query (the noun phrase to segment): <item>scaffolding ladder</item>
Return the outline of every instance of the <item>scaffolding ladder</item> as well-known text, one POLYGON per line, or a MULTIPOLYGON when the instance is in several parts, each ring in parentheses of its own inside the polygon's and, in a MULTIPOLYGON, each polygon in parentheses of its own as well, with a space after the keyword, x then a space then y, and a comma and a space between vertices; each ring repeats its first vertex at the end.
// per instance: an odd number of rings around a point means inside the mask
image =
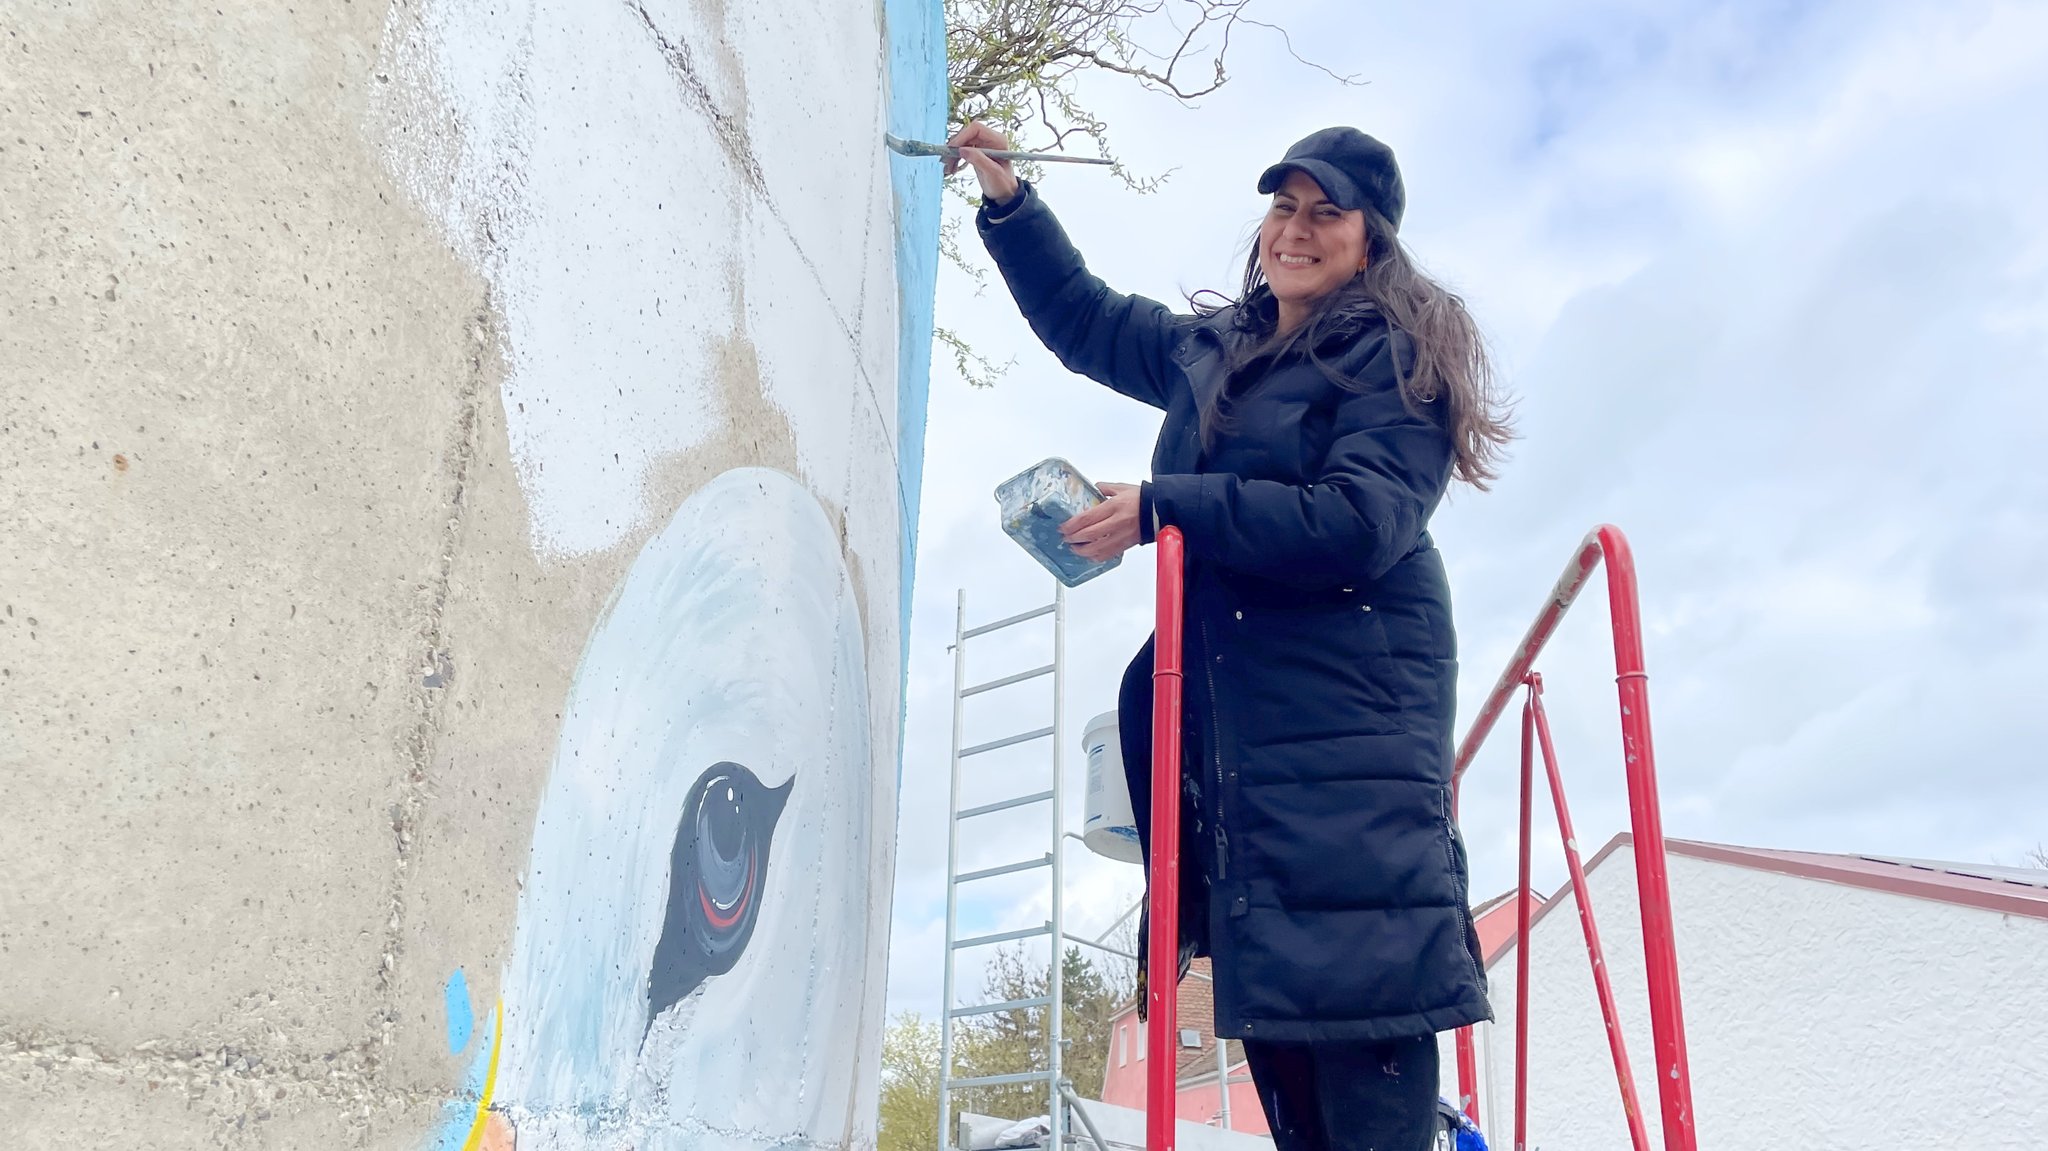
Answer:
POLYGON ((956 607, 951 768, 948 819, 945 938, 937 1147, 942 1151, 956 1148, 952 1093, 973 1088, 1044 1082, 1050 1126, 1046 1146, 1057 1150, 1065 1145, 1068 1115, 1061 1089, 1063 1076, 1063 989, 1062 842, 1063 838, 1065 589, 1056 584, 1052 603, 983 625, 967 627, 965 589, 959 590, 956 607), (953 1078, 954 1021, 968 1017, 1035 1008, 1048 1009, 1048 1052, 1043 1068, 1009 1073, 953 1078), (956 1005, 956 956, 963 950, 1041 937, 1049 939, 1050 955, 1047 994, 1026 999, 956 1005), (959 934, 958 898, 961 887, 981 880, 1039 870, 1049 871, 1050 918, 1039 926, 962 938, 959 934), (963 763, 992 751, 1043 740, 1051 740, 1051 787, 967 808, 960 807, 963 763), (960 871, 960 833, 963 822, 1029 811, 1043 804, 1050 808, 1047 850, 1040 856, 966 872, 960 871), (970 746, 962 746, 964 703, 969 698, 1049 676, 1053 683, 1051 724, 970 746), (966 647, 969 641, 1050 616, 1054 649, 1051 663, 969 686, 966 647))

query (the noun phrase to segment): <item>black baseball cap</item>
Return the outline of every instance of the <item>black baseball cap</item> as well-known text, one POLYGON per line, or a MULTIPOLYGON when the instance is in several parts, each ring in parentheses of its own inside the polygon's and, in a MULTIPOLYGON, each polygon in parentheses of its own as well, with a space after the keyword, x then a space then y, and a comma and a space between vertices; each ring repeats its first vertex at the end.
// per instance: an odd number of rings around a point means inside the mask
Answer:
POLYGON ((1369 204, 1398 230, 1405 207, 1405 190, 1393 152, 1386 144, 1353 127, 1332 127, 1315 132, 1290 147, 1281 161, 1266 169, 1258 181, 1258 192, 1269 195, 1280 188, 1290 171, 1301 171, 1316 181, 1335 205, 1346 211, 1361 209, 1369 204))

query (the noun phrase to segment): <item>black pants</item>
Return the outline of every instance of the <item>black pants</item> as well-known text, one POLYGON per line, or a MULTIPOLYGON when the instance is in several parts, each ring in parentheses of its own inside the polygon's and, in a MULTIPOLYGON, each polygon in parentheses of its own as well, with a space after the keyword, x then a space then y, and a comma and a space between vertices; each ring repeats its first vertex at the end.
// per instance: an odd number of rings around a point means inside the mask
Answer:
POLYGON ((1291 1043, 1248 1040, 1243 1043, 1247 1061, 1278 1151, 1431 1151, 1438 1128, 1439 1052, 1435 1035, 1411 1039, 1354 1043, 1291 1043))

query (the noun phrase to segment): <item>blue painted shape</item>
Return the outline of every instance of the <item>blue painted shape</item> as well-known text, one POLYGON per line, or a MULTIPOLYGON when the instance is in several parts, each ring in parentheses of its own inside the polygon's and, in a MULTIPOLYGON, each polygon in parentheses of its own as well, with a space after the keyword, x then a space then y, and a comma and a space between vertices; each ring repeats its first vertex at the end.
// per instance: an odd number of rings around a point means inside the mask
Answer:
MULTIPOLYGON (((895 251, 898 282, 898 487, 903 530, 901 565, 901 670, 907 681, 911 612, 930 374, 942 186, 939 160, 904 157, 888 152, 896 215, 895 251)), ((889 132, 908 139, 936 140, 944 136, 948 101, 942 0, 885 0, 884 17, 889 49, 889 132)), ((896 769, 900 795, 901 754, 896 769)))
MULTIPOLYGON (((494 1036, 487 1020, 484 1033, 470 1061, 456 1095, 442 1104, 440 1118, 425 1151, 462 1151, 476 1119, 478 1102, 484 1091, 494 1036)), ((474 1026, 465 978, 458 968, 447 984, 451 993, 461 983, 464 1018, 471 1020, 469 1037, 474 1038, 474 1026)), ((451 1043, 453 1034, 451 1013, 451 1043)))
POLYGON ((448 1046, 451 1053, 458 1054, 468 1046, 474 1030, 474 1016, 465 974, 462 968, 457 968, 447 981, 444 993, 444 1000, 448 1046))

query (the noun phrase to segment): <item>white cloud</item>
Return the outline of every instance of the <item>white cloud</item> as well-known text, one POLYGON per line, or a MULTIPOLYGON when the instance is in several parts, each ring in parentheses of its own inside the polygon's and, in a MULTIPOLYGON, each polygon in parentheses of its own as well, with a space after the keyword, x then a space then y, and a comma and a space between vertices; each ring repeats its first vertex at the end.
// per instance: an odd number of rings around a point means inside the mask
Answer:
MULTIPOLYGON (((1786 847, 2009 861, 2048 833, 2048 718, 2034 674, 2048 656, 2048 473, 2041 450, 2048 403, 2048 153, 2032 143, 2048 96, 2048 9, 2040 5, 1539 3, 1478 11, 1333 2, 1273 7, 1319 61, 1372 82, 1346 90, 1288 63, 1275 42, 1243 41, 1232 86, 1196 113, 1100 86, 1123 153, 1141 170, 1178 169, 1164 193, 1139 199, 1094 173, 1054 172, 1045 191, 1092 265, 1116 287, 1174 301, 1184 289, 1233 284, 1256 171, 1307 130, 1352 121, 1396 145, 1412 195, 1405 236, 1427 264, 1468 293, 1520 397, 1523 438, 1495 493, 1461 492, 1436 518, 1458 602, 1467 722, 1582 532, 1603 520, 1629 531, 1642 569, 1654 719, 1670 834, 1786 847)), ((981 298, 955 276, 941 286, 940 319, 1019 367, 992 392, 935 379, 911 676, 891 1005, 936 1007, 953 589, 968 585, 980 621, 1043 599, 1051 583, 997 532, 988 492, 998 480, 1048 454, 1067 455, 1098 480, 1141 477, 1157 425, 1148 411, 1065 374, 1037 347, 997 282, 981 298)), ((1590 589, 1542 667, 1581 840, 1588 849, 1626 826, 1602 589, 1590 589)), ((1072 596, 1070 729, 1112 704, 1117 674, 1148 628, 1151 558, 1143 553, 1072 596)), ((1481 898, 1513 883, 1513 717, 1473 769, 1465 811, 1481 898)), ((1040 851, 1018 838, 989 848, 1040 851)))

